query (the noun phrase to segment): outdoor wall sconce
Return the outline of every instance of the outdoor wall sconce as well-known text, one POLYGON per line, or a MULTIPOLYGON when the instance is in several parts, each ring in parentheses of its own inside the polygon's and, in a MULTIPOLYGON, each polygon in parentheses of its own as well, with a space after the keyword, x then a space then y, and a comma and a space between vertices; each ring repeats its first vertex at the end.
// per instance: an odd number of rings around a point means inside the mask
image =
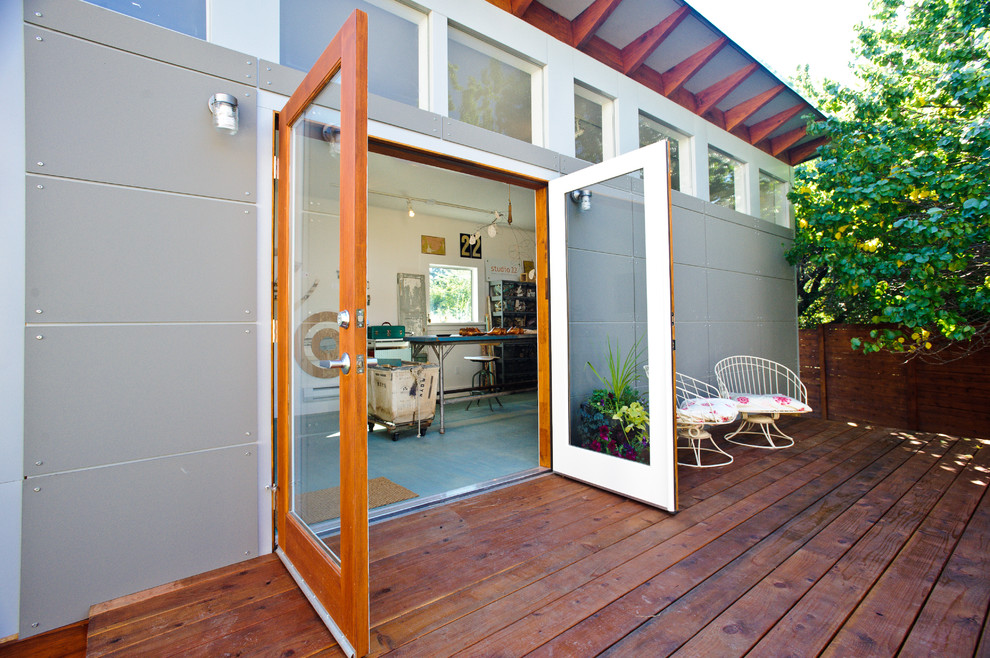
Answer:
POLYGON ((579 211, 586 212, 591 209, 591 200, 592 194, 591 190, 574 190, 570 192, 570 198, 572 202, 579 206, 579 211))
POLYGON ((209 99, 209 108, 213 116, 214 127, 219 131, 228 133, 234 136, 238 131, 238 103, 236 97, 232 95, 224 93, 216 93, 209 99))
POLYGON ((340 136, 341 130, 339 126, 331 125, 328 124, 323 126, 322 133, 322 137, 329 145, 330 153, 332 157, 338 156, 340 151, 340 136))

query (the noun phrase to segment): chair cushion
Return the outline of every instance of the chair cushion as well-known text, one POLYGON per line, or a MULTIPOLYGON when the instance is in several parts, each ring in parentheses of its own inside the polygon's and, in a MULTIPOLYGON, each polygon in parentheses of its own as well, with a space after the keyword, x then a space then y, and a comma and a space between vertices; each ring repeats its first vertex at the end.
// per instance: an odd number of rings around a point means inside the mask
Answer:
POLYGON ((732 422, 738 416, 737 405, 733 400, 718 398, 693 398, 684 401, 679 407, 678 415, 690 422, 719 424, 732 422))
POLYGON ((761 395, 754 395, 733 393, 729 396, 736 402, 740 413, 806 413, 812 411, 810 406, 789 396, 779 394, 761 395))

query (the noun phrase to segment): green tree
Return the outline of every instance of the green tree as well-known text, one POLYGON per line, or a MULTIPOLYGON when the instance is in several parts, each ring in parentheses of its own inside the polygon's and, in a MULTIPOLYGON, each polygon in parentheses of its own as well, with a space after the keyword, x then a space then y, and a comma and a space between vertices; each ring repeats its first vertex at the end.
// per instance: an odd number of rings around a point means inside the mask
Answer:
POLYGON ((872 21, 859 29, 857 74, 863 89, 851 89, 826 81, 820 92, 805 79, 805 88, 829 117, 811 129, 830 138, 818 151, 818 158, 797 168, 790 198, 795 205, 797 223, 796 240, 787 257, 799 270, 802 321, 806 326, 833 321, 873 323, 879 327, 852 343, 868 352, 886 349, 912 355, 931 355, 950 344, 979 350, 990 337, 990 40, 989 0, 874 0, 872 21))
POLYGON ((435 266, 430 268, 430 321, 435 323, 446 322, 472 322, 473 279, 471 271, 463 268, 435 266))

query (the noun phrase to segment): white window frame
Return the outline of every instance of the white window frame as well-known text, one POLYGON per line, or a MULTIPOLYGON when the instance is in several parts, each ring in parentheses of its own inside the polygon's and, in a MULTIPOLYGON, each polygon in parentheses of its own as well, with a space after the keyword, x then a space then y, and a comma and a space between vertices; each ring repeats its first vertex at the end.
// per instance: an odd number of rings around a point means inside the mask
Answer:
MULTIPOLYGON (((531 143, 538 146, 544 146, 543 113, 544 104, 543 89, 544 65, 536 63, 520 54, 508 51, 478 36, 466 27, 448 20, 447 25, 447 38, 468 47, 530 75, 531 97, 531 143)), ((447 107, 450 92, 445 83, 446 95, 442 115, 449 115, 447 107)), ((444 50, 448 50, 444 44, 444 50)))
MULTIPOLYGON (((637 112, 637 141, 639 130, 639 119, 644 118, 657 124, 665 130, 673 134, 667 140, 676 141, 678 146, 678 154, 677 171, 679 183, 679 192, 688 193, 695 188, 690 182, 689 178, 690 170, 689 161, 692 137, 683 131, 676 128, 667 122, 661 120, 652 114, 640 108, 637 112)), ((648 146, 638 142, 640 148, 648 146)))
POLYGON ((474 266, 431 262, 427 268, 428 320, 428 325, 435 325, 454 324, 458 325, 469 324, 477 324, 479 320, 479 268, 474 266), (452 270, 465 270, 471 273, 471 319, 439 320, 433 318, 431 314, 432 306, 432 271, 435 267, 452 270))
POLYGON ((759 205, 760 217, 766 221, 770 221, 778 225, 785 226, 789 226, 789 202, 787 198, 787 194, 790 184, 786 181, 760 168, 758 175, 759 205), (782 204, 775 219, 769 219, 762 216, 763 205, 762 182, 764 177, 773 181, 778 185, 783 186, 782 204))
MULTIPOLYGON (((603 161, 612 158, 617 154, 615 120, 615 99, 606 95, 587 84, 575 78, 573 82, 574 94, 592 102, 600 106, 602 110, 602 151, 603 161)), ((576 156, 576 137, 572 140, 573 152, 576 156)), ((576 120, 576 106, 575 108, 575 124, 576 120)))
POLYGON ((735 164, 733 168, 734 206, 733 210, 743 213, 747 213, 749 209, 747 201, 748 197, 747 192, 747 171, 746 162, 738 157, 712 144, 708 144, 707 153, 709 160, 706 170, 708 172, 709 190, 708 199, 710 203, 716 203, 711 200, 710 173, 710 166, 711 152, 714 151, 732 160, 735 164))

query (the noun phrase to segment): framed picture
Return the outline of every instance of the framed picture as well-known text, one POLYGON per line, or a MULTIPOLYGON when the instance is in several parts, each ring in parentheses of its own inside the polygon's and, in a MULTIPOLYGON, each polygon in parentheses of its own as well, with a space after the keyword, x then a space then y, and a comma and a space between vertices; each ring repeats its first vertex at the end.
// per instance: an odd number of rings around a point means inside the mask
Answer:
POLYGON ((433 255, 445 255, 445 238, 425 235, 421 235, 421 253, 433 255))
POLYGON ((470 242, 471 234, 460 233, 460 256, 464 258, 482 259, 482 254, 481 237, 477 238, 473 246, 470 242))

